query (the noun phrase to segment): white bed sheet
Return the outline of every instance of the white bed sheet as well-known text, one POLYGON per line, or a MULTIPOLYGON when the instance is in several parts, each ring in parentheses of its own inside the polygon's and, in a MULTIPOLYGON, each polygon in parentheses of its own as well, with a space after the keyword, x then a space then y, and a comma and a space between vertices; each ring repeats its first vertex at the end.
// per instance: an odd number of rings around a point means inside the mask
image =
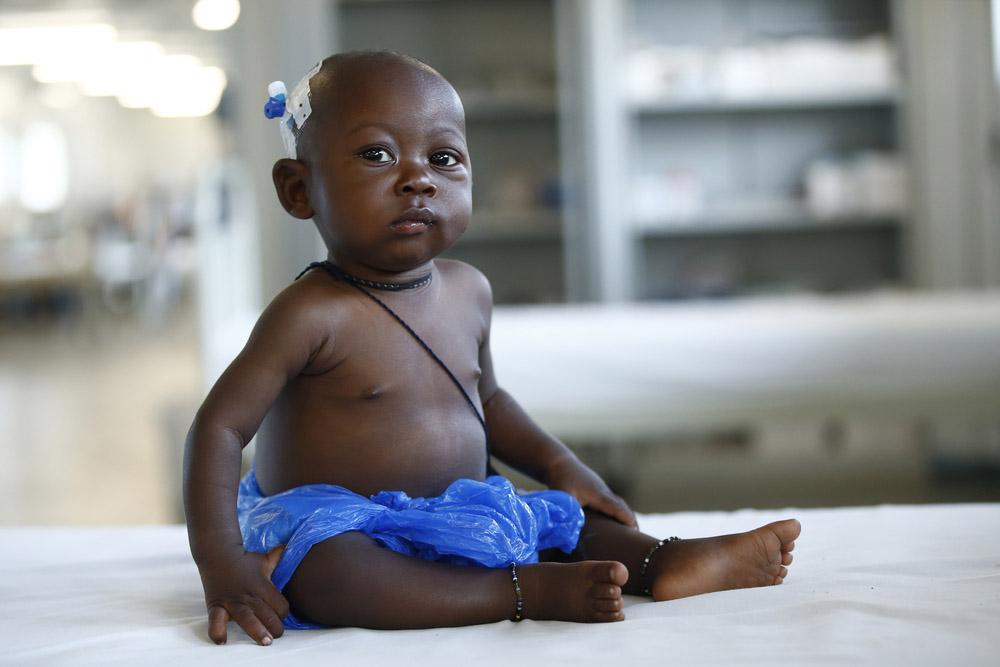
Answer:
POLYGON ((993 417, 1000 412, 1000 292, 956 293, 885 293, 863 295, 762 297, 728 301, 512 307, 497 307, 493 320, 492 351, 498 380, 540 424, 562 437, 601 438, 654 435, 677 430, 767 424, 786 419, 842 417, 993 417))
POLYGON ((606 626, 531 621, 439 630, 382 632, 354 629, 289 632, 271 647, 257 647, 232 624, 228 646, 213 646, 206 638, 200 586, 182 527, 88 528, 0 528, 0 663, 15 665, 90 664, 158 665, 291 663, 296 664, 440 666, 454 664, 509 667, 526 665, 791 664, 948 664, 997 665, 1000 660, 1000 504, 691 513, 645 516, 640 519, 648 532, 692 537, 744 530, 792 514, 804 523, 791 574, 783 586, 716 593, 661 604, 628 597, 626 622, 606 626))

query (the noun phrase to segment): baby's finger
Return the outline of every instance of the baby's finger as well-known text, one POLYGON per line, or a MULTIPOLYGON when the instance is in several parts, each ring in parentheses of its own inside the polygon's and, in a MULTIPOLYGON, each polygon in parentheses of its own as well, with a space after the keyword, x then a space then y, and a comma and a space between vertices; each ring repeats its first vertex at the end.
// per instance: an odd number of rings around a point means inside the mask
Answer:
POLYGON ((208 613, 208 636, 215 644, 224 644, 227 640, 227 624, 230 619, 229 615, 225 608, 221 606, 210 606, 208 613))
POLYGON ((273 637, 257 617, 253 610, 248 606, 244 604, 236 604, 229 608, 230 615, 251 638, 259 644, 265 646, 269 645, 273 642, 273 637))
POLYGON ((270 591, 265 600, 281 620, 285 618, 290 614, 290 606, 285 596, 276 588, 272 586, 270 591))
POLYGON ((617 501, 620 505, 622 515, 620 519, 624 524, 636 529, 638 529, 638 524, 637 519, 634 513, 625 501, 621 498, 616 496, 617 501))
POLYGON ((283 633, 283 625, 281 620, 270 606, 262 600, 256 600, 252 605, 254 612, 257 617, 263 624, 272 637, 280 637, 283 633))
POLYGON ((617 496, 600 496, 601 505, 598 509, 607 514, 619 522, 631 527, 637 528, 637 521, 633 513, 624 500, 617 496))

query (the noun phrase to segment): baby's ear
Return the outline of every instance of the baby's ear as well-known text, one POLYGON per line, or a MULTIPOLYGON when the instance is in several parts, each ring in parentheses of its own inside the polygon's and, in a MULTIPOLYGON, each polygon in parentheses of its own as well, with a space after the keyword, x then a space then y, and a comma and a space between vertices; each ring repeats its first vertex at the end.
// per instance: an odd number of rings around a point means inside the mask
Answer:
POLYGON ((272 170, 272 176, 278 198, 284 209, 292 216, 299 219, 310 219, 315 215, 309 199, 309 169, 302 161, 286 158, 276 161, 272 170))

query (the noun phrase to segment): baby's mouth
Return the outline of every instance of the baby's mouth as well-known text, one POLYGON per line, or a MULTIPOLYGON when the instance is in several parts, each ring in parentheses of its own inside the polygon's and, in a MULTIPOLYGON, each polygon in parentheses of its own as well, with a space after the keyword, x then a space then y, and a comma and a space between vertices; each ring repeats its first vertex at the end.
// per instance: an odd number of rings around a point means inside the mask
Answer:
POLYGON ((413 208, 408 210, 401 216, 391 223, 390 227, 400 233, 409 234, 420 233, 435 223, 433 212, 425 208, 413 208))

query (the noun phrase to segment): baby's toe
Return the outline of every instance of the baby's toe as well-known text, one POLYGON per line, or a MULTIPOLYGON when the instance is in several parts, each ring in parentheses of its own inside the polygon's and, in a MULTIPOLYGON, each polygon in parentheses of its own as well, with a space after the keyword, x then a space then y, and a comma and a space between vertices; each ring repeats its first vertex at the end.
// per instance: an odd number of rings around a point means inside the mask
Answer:
POLYGON ((613 584, 595 584, 591 590, 591 597, 598 599, 615 599, 621 597, 621 587, 613 584))
POLYGON ((623 621, 625 617, 623 611, 618 611, 616 612, 595 612, 594 616, 594 620, 598 622, 616 622, 623 621))
POLYGON ((782 576, 782 572, 787 572, 785 567, 778 563, 772 563, 763 569, 763 577, 770 583, 776 578, 782 576))
POLYGON ((619 587, 624 586, 628 580, 629 574, 627 569, 622 563, 615 561, 607 562, 606 567, 598 568, 597 575, 595 583, 602 584, 607 583, 615 585, 619 587))
POLYGON ((782 559, 781 561, 782 565, 787 566, 791 564, 793 560, 793 555, 786 552, 782 554, 782 559))
POLYGON ((621 599, 598 599, 593 601, 593 609, 598 612, 607 612, 612 613, 621 612, 623 608, 623 603, 621 599))
POLYGON ((773 523, 772 526, 779 538, 782 544, 788 544, 794 542, 801 533, 801 525, 799 521, 795 519, 789 519, 773 523))

